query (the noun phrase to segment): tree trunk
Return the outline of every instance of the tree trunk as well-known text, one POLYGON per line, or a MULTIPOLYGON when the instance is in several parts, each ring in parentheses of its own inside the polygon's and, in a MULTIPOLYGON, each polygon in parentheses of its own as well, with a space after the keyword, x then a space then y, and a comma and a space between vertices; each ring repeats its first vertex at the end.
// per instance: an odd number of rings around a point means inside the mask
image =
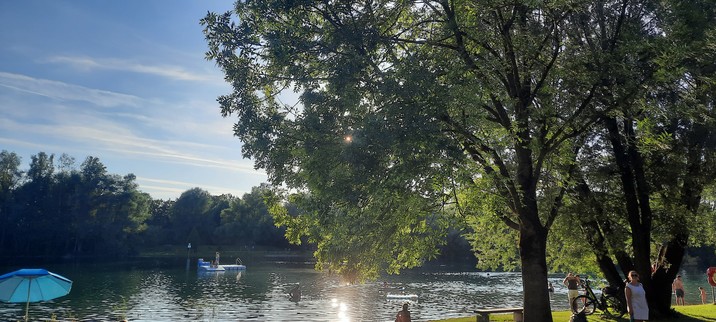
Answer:
POLYGON ((675 236, 672 240, 661 246, 660 254, 657 263, 657 268, 651 276, 651 286, 647 293, 647 301, 651 304, 650 309, 654 311, 652 317, 670 316, 672 313, 670 309, 672 298, 672 291, 671 286, 681 266, 685 252, 686 240, 683 235, 675 236))
POLYGON ((520 255, 522 266, 522 274, 523 290, 525 295, 523 300, 524 306, 524 320, 529 321, 552 322, 550 299, 547 288, 547 277, 546 250, 547 232, 539 225, 534 225, 523 221, 520 230, 520 255))

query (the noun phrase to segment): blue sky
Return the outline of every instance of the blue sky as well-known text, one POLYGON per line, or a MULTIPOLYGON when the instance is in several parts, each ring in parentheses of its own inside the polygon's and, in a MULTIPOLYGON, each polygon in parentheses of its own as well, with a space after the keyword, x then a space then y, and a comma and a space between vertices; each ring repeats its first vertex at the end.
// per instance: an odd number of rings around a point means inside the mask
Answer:
POLYGON ((211 62, 204 59, 206 47, 199 21, 208 11, 223 12, 232 9, 233 1, 203 0, 125 0, 121 1, 85 0, 18 0, 0 2, 0 149, 17 153, 22 159, 22 169, 27 170, 32 155, 43 152, 59 157, 63 152, 75 158, 78 167, 87 156, 98 157, 110 173, 123 175, 134 173, 141 190, 151 194, 153 198, 172 199, 191 188, 200 187, 214 194, 230 193, 240 196, 267 180, 265 173, 253 169, 253 161, 242 159, 240 151, 241 143, 232 133, 233 118, 221 118, 216 96, 229 93, 230 87, 224 83, 221 71, 211 62))

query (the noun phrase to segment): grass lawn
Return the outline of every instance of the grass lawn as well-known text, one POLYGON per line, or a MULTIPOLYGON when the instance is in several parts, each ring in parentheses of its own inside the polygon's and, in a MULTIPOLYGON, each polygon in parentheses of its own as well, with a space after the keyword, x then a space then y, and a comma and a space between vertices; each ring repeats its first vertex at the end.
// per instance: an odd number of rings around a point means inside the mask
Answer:
MULTIPOLYGON (((710 321, 716 321, 716 305, 712 304, 707 304, 703 305, 692 305, 671 307, 677 312, 681 314, 677 317, 662 321, 685 322, 710 321)), ((599 315, 599 312, 595 312, 594 314, 587 317, 588 321, 612 321, 627 322, 629 321, 628 316, 617 320, 604 318, 599 315)), ((569 321, 571 314, 567 311, 553 311, 553 321, 559 321, 564 322, 569 321)), ((490 316, 490 321, 496 321, 500 322, 513 321, 512 314, 494 314, 490 316)), ((432 321, 435 322, 474 322, 476 319, 475 315, 470 317, 458 318, 432 321)))

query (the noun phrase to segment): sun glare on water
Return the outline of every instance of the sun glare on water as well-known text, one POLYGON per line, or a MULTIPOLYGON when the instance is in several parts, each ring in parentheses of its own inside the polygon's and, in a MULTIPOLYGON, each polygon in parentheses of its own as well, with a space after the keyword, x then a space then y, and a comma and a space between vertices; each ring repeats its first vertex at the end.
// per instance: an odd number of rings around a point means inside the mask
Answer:
POLYGON ((333 308, 337 308, 338 310, 337 317, 337 321, 342 322, 350 322, 350 318, 348 315, 348 308, 347 304, 344 303, 335 298, 331 299, 331 307, 333 308))

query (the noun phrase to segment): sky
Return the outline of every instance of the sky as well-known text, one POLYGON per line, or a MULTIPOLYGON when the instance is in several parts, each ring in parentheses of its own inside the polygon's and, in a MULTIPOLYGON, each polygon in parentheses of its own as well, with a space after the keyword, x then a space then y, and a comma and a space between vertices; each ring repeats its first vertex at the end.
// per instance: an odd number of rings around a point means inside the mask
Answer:
POLYGON ((0 1, 0 149, 15 153, 22 158, 21 169, 27 170, 32 156, 42 152, 55 155, 56 162, 63 153, 75 158, 77 169, 88 156, 97 157, 106 167, 109 174, 135 174, 140 189, 156 199, 175 199, 187 190, 198 187, 214 195, 229 193, 239 197, 268 179, 265 172, 253 169, 253 161, 241 157, 241 143, 233 134, 232 127, 236 117, 222 118, 216 98, 231 91, 218 66, 204 58, 207 47, 199 21, 208 11, 223 12, 232 9, 233 1, 203 0, 41 0, 0 1))

